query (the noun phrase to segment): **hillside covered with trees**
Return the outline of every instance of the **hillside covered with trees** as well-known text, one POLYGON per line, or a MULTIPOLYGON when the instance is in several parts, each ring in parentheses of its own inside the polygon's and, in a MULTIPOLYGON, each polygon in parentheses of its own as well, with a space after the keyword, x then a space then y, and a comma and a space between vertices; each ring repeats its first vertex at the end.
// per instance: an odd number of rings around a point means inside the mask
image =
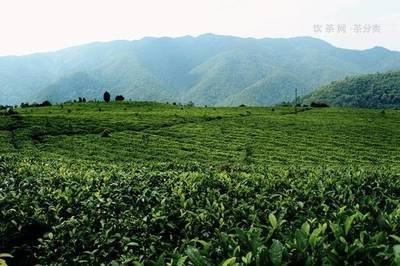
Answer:
POLYGON ((294 99, 294 88, 298 89, 299 96, 305 95, 315 88, 350 75, 370 73, 400 69, 400 53, 377 47, 366 50, 352 50, 337 48, 324 41, 310 37, 284 38, 265 38, 261 39, 205 34, 197 37, 186 36, 177 38, 145 38, 135 41, 116 41, 105 43, 93 43, 74 47, 54 52, 19 56, 0 57, 0 104, 5 105, 48 100, 53 103, 62 102, 78 97, 84 97, 89 100, 98 99, 106 89, 113 95, 124 95, 127 99, 164 101, 186 103, 191 101, 198 105, 270 105, 294 99))
POLYGON ((353 77, 348 77, 343 80, 334 82, 319 89, 304 97, 303 101, 307 103, 314 102, 322 102, 332 106, 347 107, 376 108, 389 108, 400 107, 400 71, 392 72, 370 74, 353 77))

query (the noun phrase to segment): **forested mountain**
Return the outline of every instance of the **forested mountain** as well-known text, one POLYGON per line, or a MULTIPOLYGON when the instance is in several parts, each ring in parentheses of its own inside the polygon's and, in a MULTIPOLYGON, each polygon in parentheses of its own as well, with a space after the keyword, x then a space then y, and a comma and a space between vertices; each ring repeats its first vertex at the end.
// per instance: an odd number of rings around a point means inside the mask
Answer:
POLYGON ((400 107, 400 71, 393 72, 370 74, 352 77, 348 77, 343 80, 332 82, 331 84, 324 86, 304 97, 303 100, 306 103, 313 102, 322 102, 332 106, 349 107, 376 108, 383 108, 400 107))
POLYGON ((105 43, 94 43, 70 48, 54 52, 29 55, 0 57, 0 104, 15 104, 26 102, 49 100, 55 102, 67 101, 80 96, 89 99, 100 98, 104 90, 110 91, 112 95, 121 94, 127 99, 185 102, 192 101, 196 104, 221 105, 266 105, 293 100, 295 87, 301 97, 317 87, 350 75, 400 69, 400 53, 379 47, 362 51, 337 48, 321 40, 308 37, 301 37, 285 39, 259 39, 207 34, 198 37, 187 36, 178 38, 145 38, 135 41, 116 41, 105 43))

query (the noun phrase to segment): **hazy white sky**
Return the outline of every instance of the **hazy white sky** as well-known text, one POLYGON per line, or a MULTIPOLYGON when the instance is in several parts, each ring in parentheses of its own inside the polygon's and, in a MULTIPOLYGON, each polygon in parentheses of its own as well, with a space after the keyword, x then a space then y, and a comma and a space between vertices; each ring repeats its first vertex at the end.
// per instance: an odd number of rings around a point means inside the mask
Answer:
POLYGON ((49 51, 94 41, 106 41, 118 39, 137 39, 147 36, 168 36, 197 35, 210 32, 217 34, 222 34, 249 37, 275 37, 312 36, 324 39, 340 47, 362 49, 380 46, 400 51, 400 0, 282 0, 141 0, 0 0, 0 55, 21 54, 43 51, 49 51), (338 24, 346 26, 346 32, 337 32, 338 24), (372 25, 379 25, 381 33, 373 32, 372 25), (316 33, 313 25, 321 25, 321 32, 316 33), (327 32, 327 28, 333 27, 334 32, 327 32), (361 27, 362 32, 356 33, 361 27))

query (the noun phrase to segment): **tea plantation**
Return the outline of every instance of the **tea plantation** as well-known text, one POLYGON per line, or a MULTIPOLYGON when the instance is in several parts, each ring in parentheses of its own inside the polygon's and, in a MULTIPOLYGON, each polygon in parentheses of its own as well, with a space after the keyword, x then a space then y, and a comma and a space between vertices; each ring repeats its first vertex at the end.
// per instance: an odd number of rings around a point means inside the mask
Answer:
POLYGON ((257 107, 222 108, 181 106, 148 102, 122 102, 118 103, 81 103, 32 108, 18 108, 15 113, 3 111, 0 115, 0 254, 0 264, 5 261, 10 265, 304 265, 400 265, 400 114, 399 110, 317 108, 312 109, 284 107, 265 108, 257 107))

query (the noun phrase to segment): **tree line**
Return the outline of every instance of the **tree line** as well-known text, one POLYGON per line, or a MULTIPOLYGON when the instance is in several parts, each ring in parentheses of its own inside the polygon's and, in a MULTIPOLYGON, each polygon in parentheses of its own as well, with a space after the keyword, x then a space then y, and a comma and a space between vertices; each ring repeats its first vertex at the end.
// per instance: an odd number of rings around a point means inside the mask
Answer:
MULTIPOLYGON (((52 103, 48 100, 46 100, 40 103, 35 102, 31 103, 25 102, 21 103, 20 106, 22 108, 43 107, 52 106, 52 103)), ((111 100, 111 95, 108 91, 104 91, 103 98, 104 102, 109 103, 111 100)), ((0 110, 2 110, 13 109, 18 107, 16 104, 15 106, 9 105, 0 105, 0 110)), ((116 95, 114 99, 116 102, 120 102, 125 100, 125 97, 122 95, 116 95)), ((88 102, 85 97, 78 97, 78 100, 73 100, 73 102, 85 103, 88 102)))

